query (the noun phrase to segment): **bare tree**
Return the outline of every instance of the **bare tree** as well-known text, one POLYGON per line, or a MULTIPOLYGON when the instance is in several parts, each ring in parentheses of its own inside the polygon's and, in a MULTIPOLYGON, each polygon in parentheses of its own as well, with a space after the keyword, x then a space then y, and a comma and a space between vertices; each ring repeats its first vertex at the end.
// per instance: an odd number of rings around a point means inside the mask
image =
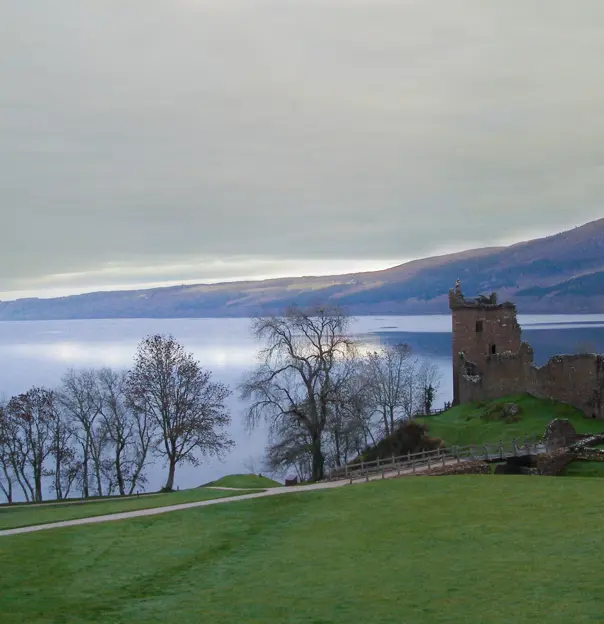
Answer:
POLYGON ((338 401, 333 406, 326 428, 326 440, 328 460, 331 466, 339 467, 348 462, 352 457, 360 454, 371 444, 375 444, 376 440, 375 436, 379 429, 379 420, 376 427, 375 419, 376 413, 373 393, 369 381, 364 360, 360 361, 355 370, 342 387, 338 401))
POLYGON ((13 500, 13 476, 11 472, 10 450, 8 437, 11 435, 8 421, 8 417, 6 413, 4 404, 0 404, 0 489, 6 498, 9 505, 13 500))
POLYGON ((413 357, 409 362, 404 381, 404 390, 402 400, 402 410, 405 418, 409 419, 421 414, 425 413, 427 405, 431 406, 436 395, 440 387, 441 379, 441 374, 436 365, 428 360, 418 357, 413 357))
POLYGON ((350 361, 354 359, 356 345, 347 333, 348 319, 339 309, 316 309, 304 311, 292 307, 282 317, 258 318, 253 321, 253 331, 258 340, 264 343, 265 347, 260 354, 261 363, 240 386, 242 399, 252 401, 248 411, 248 424, 253 427, 264 418, 269 422, 273 431, 304 429, 309 439, 312 458, 311 478, 316 481, 324 477, 324 457, 322 449, 322 437, 332 406, 337 400, 342 387, 351 372, 350 361))
POLYGON ((96 374, 94 370, 84 370, 78 371, 71 369, 63 376, 62 385, 58 393, 58 399, 68 421, 81 455, 80 459, 81 471, 78 477, 80 481, 83 497, 87 498, 90 494, 90 485, 93 477, 96 484, 96 492, 101 497, 103 493, 102 455, 105 439, 100 430, 101 420, 101 398, 96 381, 96 374))
POLYGON ((45 476, 53 477, 52 490, 58 500, 66 498, 76 477, 74 466, 77 462, 74 450, 71 445, 73 434, 65 415, 58 405, 59 401, 54 401, 54 407, 49 424, 50 430, 50 455, 52 459, 52 469, 45 472, 45 476))
POLYGON ((5 452, 5 457, 7 457, 10 467, 10 471, 21 489, 27 502, 34 500, 35 494, 33 486, 29 476, 28 465, 29 448, 24 437, 20 435, 16 421, 11 416, 7 409, 5 409, 5 420, 3 428, 4 432, 5 452))
POLYGON ((54 405, 54 392, 43 388, 32 388, 26 393, 13 397, 5 409, 14 426, 13 430, 21 456, 19 462, 21 477, 26 485, 32 500, 39 502, 43 499, 42 481, 45 463, 52 451, 52 423, 56 416, 54 405))
POLYGON ((409 386, 413 377, 415 363, 411 357, 411 348, 405 344, 398 345, 387 346, 379 352, 369 353, 366 357, 366 367, 369 391, 375 407, 381 414, 384 426, 384 435, 388 436, 394 429, 395 425, 403 410, 408 396, 409 386))
POLYGON ((429 414, 432 408, 435 399, 440 389, 442 374, 436 365, 428 360, 421 360, 418 365, 416 379, 416 391, 418 395, 416 402, 420 404, 424 414, 429 414))
POLYGON ((107 481, 116 487, 120 495, 132 494, 138 485, 145 481, 144 469, 147 465, 152 438, 152 432, 146 413, 137 411, 129 399, 127 392, 127 373, 117 372, 109 368, 104 368, 96 371, 98 388, 101 396, 101 413, 104 424, 104 433, 111 449, 111 457, 104 462, 107 481))
POLYGON ((280 420, 275 423, 271 431, 269 444, 266 451, 265 464, 265 469, 269 474, 280 477, 286 476, 287 472, 293 469, 301 482, 311 479, 313 462, 312 449, 312 439, 308 432, 307 428, 298 423, 292 423, 285 420, 280 420))
POLYGON ((164 489, 173 490, 176 465, 187 462, 197 466, 200 462, 200 456, 220 456, 233 445, 225 430, 230 423, 230 416, 223 404, 231 392, 225 385, 211 381, 211 372, 203 369, 190 353, 171 336, 154 335, 146 338, 139 344, 134 367, 128 374, 127 383, 128 395, 138 414, 147 414, 152 420, 158 435, 155 446, 155 452, 166 461, 169 467, 168 477, 164 489))

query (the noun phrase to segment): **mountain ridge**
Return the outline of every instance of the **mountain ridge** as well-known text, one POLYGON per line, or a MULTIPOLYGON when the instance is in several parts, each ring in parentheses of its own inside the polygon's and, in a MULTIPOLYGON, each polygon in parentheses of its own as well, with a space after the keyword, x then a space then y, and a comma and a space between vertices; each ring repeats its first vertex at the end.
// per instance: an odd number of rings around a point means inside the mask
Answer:
POLYGON ((448 291, 459 277, 465 292, 473 294, 497 291, 501 298, 513 300, 524 313, 592 313, 604 311, 604 218, 557 234, 504 247, 486 247, 415 260, 383 270, 326 276, 308 276, 255 281, 184 285, 125 291, 103 291, 50 299, 22 299, 0 303, 0 320, 56 320, 106 318, 162 318, 239 317, 279 313, 288 305, 339 304, 352 314, 431 314, 448 312, 448 291))

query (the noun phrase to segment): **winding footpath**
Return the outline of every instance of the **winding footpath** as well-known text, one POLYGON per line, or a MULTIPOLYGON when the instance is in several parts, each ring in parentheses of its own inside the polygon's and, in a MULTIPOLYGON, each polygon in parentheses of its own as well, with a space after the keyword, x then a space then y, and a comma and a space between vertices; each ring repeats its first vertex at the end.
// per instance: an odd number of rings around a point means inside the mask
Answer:
MULTIPOLYGON (((282 495, 335 488, 353 484, 359 484, 371 481, 394 478, 401 476, 407 476, 412 474, 411 469, 401 471, 400 476, 396 470, 384 475, 378 474, 354 480, 342 480, 290 487, 281 487, 271 488, 260 492, 200 501, 169 506, 152 508, 90 517, 3 530, 0 530, 0 538, 15 535, 68 527, 100 523, 123 520, 147 516, 151 516, 213 505, 249 500, 271 496, 282 495)), ((246 490, 234 488, 209 487, 206 489, 235 491, 240 492, 246 490)), ((428 467, 421 467, 416 469, 416 474, 427 471, 428 467)))

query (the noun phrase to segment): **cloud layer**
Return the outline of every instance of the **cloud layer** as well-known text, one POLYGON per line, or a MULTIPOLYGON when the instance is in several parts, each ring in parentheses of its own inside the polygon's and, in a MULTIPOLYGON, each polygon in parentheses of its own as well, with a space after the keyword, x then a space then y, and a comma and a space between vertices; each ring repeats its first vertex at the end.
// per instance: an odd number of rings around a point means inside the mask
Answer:
POLYGON ((277 274, 284 269, 321 273, 351 260, 373 266, 446 250, 518 239, 562 229, 601 216, 604 193, 604 86, 601 76, 603 4, 598 0, 566 1, 388 0, 170 0, 60 0, 43 9, 35 2, 2 3, 0 10, 0 201, 4 234, 0 250, 0 292, 103 285, 277 274))

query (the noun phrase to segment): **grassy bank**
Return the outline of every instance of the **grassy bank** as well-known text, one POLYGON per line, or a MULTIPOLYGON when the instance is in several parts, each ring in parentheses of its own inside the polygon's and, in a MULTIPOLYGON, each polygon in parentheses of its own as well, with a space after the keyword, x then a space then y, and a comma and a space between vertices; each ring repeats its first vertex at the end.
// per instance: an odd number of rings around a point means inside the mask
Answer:
POLYGON ((561 476, 582 477, 593 477, 604 478, 604 462, 576 460, 568 464, 561 476))
POLYGON ((449 478, 410 478, 346 487, 330 491, 303 492, 132 520, 0 538, 0 609, 3 624, 66 622, 216 624, 235 623, 346 624, 437 623, 561 623, 600 622, 604 607, 601 566, 604 534, 599 528, 602 489, 596 479, 472 476, 449 478))
POLYGON ((483 404, 466 404, 455 407, 441 415, 418 419, 427 425, 430 435, 442 439, 449 445, 465 445, 491 443, 499 441, 510 442, 515 438, 519 439, 527 435, 542 435, 548 423, 553 419, 561 418, 570 420, 578 432, 604 432, 604 421, 586 419, 581 412, 570 406, 548 400, 539 399, 526 395, 514 395, 483 404), (496 417, 497 408, 507 403, 513 403, 519 407, 520 411, 515 422, 496 417))
POLYGON ((232 496, 239 494, 233 491, 205 490, 198 488, 163 494, 142 496, 137 498, 98 500, 87 502, 62 502, 50 505, 4 507, 0 508, 0 530, 62 521, 159 507, 232 496))
POLYGON ((264 489, 283 486, 282 484, 266 477, 250 474, 236 474, 232 475, 229 475, 215 481, 206 484, 201 487, 222 487, 248 489, 264 489))

